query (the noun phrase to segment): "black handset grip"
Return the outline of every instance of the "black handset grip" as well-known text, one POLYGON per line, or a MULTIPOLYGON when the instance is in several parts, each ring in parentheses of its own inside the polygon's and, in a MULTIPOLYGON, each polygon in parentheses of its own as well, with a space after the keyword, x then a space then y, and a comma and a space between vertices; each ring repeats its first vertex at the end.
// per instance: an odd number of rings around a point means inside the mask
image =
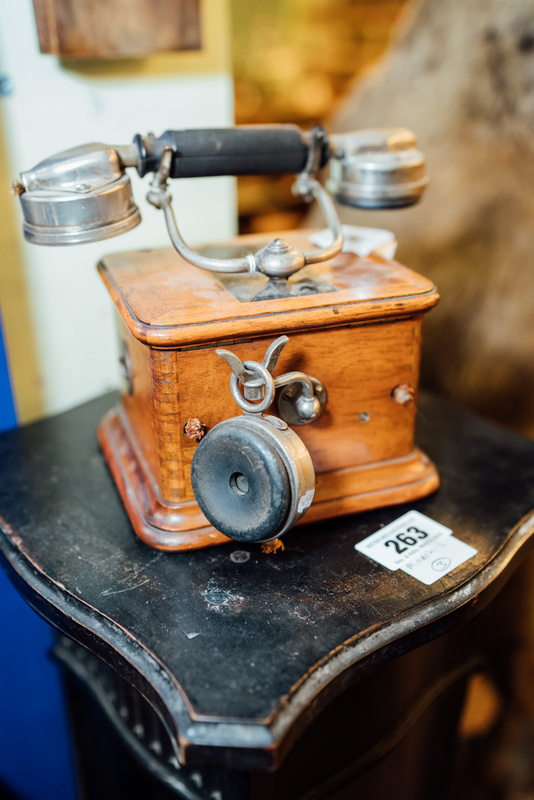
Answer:
MULTIPOLYGON (((183 178, 228 175, 252 175, 286 173, 297 174, 306 167, 311 136, 294 125, 266 125, 262 126, 244 126, 226 129, 167 131, 157 138, 152 135, 145 137, 137 134, 134 140, 139 149, 139 162, 138 171, 141 176, 158 169, 164 146, 172 146, 174 154, 170 178, 183 178)), ((328 159, 327 138, 324 134, 320 166, 324 166, 328 159)))

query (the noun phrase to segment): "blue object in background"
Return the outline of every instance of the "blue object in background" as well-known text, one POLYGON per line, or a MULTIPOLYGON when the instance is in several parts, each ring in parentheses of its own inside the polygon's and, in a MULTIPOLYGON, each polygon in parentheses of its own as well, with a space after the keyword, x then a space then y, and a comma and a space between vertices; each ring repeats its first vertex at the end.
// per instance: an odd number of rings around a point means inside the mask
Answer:
POLYGON ((50 659, 49 653, 53 639, 52 630, 22 599, 11 585, 4 573, 0 570, 1 648, 0 671, 0 783, 22 800, 74 800, 77 796, 66 712, 61 690, 59 669, 50 659))
MULTIPOLYGON (((75 800, 77 794, 75 786, 73 762, 64 702, 61 691, 59 670, 52 662, 48 654, 52 644, 53 636, 51 628, 37 616, 21 598, 0 569, 0 800, 3 786, 21 800, 75 800)), ((0 318, 0 431, 16 427, 17 421, 2 333, 0 318)))
POLYGON ((17 426, 17 419, 15 409, 15 405, 10 381, 8 365, 3 342, 3 332, 1 314, 0 316, 0 431, 11 429, 17 426))

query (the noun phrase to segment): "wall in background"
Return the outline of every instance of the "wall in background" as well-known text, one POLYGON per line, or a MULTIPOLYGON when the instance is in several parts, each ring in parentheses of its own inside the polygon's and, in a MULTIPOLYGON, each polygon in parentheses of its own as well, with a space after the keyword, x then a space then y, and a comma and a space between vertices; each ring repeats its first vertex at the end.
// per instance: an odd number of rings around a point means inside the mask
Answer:
MULTIPOLYGON (((118 61, 68 61, 40 54, 31 0, 0 0, 0 271, 0 307, 20 423, 66 409, 113 388, 118 377, 113 308, 94 265, 107 252, 169 245, 162 214, 145 203, 146 183, 133 176, 134 193, 144 219, 140 226, 124 236, 90 245, 62 248, 45 248, 27 244, 22 238, 22 216, 16 199, 8 195, 9 182, 42 159, 65 148, 89 142, 128 143, 136 132, 161 132, 169 128, 215 127, 233 125, 233 99, 228 12, 225 0, 201 0, 203 50, 118 61)), ((0 571, 0 640, 4 643, 0 668, 0 797, 5 786, 24 800, 72 799, 75 795, 68 736, 57 671, 47 655, 53 633, 20 598, 0 571)), ((226 238, 235 232, 235 185, 233 179, 183 181, 173 187, 176 214, 184 235, 192 241, 226 238)), ((7 370, 0 343, 0 422, 9 427, 15 422, 7 370)))
MULTIPOLYGON (((7 156, 1 172, 13 178, 42 159, 65 148, 89 142, 128 143, 136 132, 162 132, 168 128, 218 127, 233 124, 233 94, 227 3, 209 0, 202 2, 203 50, 118 61, 73 61, 40 54, 31 0, 0 0, 0 70, 4 91, 1 106, 7 156)), ((116 239, 86 245, 63 248, 46 248, 28 244, 22 240, 21 214, 13 197, 8 215, 0 218, 0 241, 8 242, 9 254, 0 270, 0 304, 10 307, 4 311, 5 330, 20 418, 24 422, 37 416, 62 411, 106 391, 117 383, 117 373, 113 309, 94 267, 104 253, 169 245, 162 214, 145 203, 146 183, 133 176, 134 192, 144 220, 138 228, 116 239), (17 305, 25 313, 10 313, 17 305)), ((233 179, 183 181, 173 187, 177 217, 185 237, 197 242, 226 237, 235 232, 235 191, 233 179)), ((6 203, 7 186, 2 201, 6 203)))
MULTIPOLYGON (((10 362, 14 362, 15 369, 10 370, 11 383, 14 395, 19 398, 19 411, 23 420, 33 419, 43 413, 43 402, 38 361, 34 337, 34 326, 31 314, 20 240, 20 212, 8 191, 12 174, 8 163, 2 126, 0 125, 0 306, 4 329, 4 346, 10 354, 10 362)), ((7 404, 7 385, 3 401, 7 404)))
MULTIPOLYGON (((309 129, 316 124, 326 124, 352 84, 384 54, 397 25, 411 4, 409 0, 272 0, 268 3, 252 3, 247 0, 230 0, 232 19, 232 44, 235 81, 236 120, 238 124, 281 122, 292 122, 309 129), (247 46, 252 40, 254 48, 247 46)), ((301 227, 310 207, 291 194, 292 176, 245 176, 238 179, 239 220, 241 232, 263 232, 301 227)))

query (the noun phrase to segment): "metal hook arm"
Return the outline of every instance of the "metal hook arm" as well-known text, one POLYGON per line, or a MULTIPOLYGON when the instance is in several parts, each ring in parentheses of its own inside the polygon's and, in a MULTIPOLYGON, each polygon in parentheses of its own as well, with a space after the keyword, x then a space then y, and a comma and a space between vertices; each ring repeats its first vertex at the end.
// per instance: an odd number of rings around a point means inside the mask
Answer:
POLYGON ((250 253, 243 257, 232 259, 218 259, 204 256, 192 250, 185 242, 180 233, 172 207, 172 198, 167 189, 167 183, 171 171, 173 152, 172 146, 165 146, 158 171, 155 175, 147 195, 147 201, 157 208, 164 211, 166 224, 171 241, 178 253, 186 260, 198 267, 214 272, 225 273, 262 272, 272 278, 287 278, 308 264, 323 262, 337 255, 342 250, 343 240, 341 224, 334 204, 329 195, 308 170, 301 173, 294 184, 294 193, 308 200, 315 198, 332 233, 333 241, 329 247, 319 250, 301 251, 294 248, 279 239, 275 239, 256 253, 250 253))

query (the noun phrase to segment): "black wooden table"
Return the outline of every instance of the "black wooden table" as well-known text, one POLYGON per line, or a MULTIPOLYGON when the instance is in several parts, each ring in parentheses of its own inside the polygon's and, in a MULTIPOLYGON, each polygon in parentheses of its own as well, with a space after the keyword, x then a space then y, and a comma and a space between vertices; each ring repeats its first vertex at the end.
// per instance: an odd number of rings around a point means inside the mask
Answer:
POLYGON ((0 436, 0 544, 8 574, 27 601, 61 633, 55 653, 65 666, 84 797, 183 797, 192 800, 306 800, 354 798, 444 797, 455 741, 455 729, 467 679, 473 671, 487 668, 502 676, 520 634, 520 613, 512 582, 503 590, 534 532, 534 443, 488 424, 437 399, 421 397, 417 442, 437 464, 443 484, 436 494, 422 501, 294 529, 285 538, 286 551, 267 555, 257 546, 228 545, 190 553, 168 554, 147 548, 133 533, 96 442, 95 424, 116 398, 111 394, 67 413, 0 436), (354 545, 410 508, 416 509, 453 530, 455 536, 476 548, 479 554, 429 586, 400 571, 393 572, 355 551, 354 545))

